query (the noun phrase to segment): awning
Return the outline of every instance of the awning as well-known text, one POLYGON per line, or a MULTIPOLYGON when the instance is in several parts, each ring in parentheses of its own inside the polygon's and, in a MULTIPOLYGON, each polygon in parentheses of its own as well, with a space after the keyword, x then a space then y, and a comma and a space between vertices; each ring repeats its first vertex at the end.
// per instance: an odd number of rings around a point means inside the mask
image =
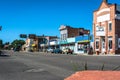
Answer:
POLYGON ((91 41, 89 40, 81 40, 83 41, 78 41, 78 43, 87 43, 91 41))

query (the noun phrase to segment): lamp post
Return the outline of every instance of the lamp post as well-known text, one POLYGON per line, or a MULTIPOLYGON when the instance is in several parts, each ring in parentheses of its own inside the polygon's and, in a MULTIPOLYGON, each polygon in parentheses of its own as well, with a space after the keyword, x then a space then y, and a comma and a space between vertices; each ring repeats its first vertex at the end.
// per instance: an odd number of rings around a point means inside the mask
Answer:
MULTIPOLYGON (((2 30, 2 26, 0 26, 0 32, 2 30)), ((0 50, 0 56, 1 54, 1 48, 0 50)))
POLYGON ((88 30, 88 55, 90 51, 90 30, 88 30))
POLYGON ((2 30, 2 26, 0 26, 0 32, 2 30))
POLYGON ((46 39, 44 34, 42 35, 43 39, 43 45, 44 43, 43 48, 43 52, 45 52, 46 46, 46 39))

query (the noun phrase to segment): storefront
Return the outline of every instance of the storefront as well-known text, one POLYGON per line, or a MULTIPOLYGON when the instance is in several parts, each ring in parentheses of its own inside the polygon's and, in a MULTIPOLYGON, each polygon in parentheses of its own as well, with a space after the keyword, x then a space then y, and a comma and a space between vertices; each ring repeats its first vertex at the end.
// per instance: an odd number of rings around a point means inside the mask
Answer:
POLYGON ((67 40, 66 41, 62 41, 60 42, 60 46, 62 50, 66 48, 69 48, 74 51, 75 43, 75 38, 67 38, 67 40))
POLYGON ((91 41, 90 41, 88 36, 77 36, 76 38, 75 49, 75 53, 80 54, 88 54, 89 48, 90 50, 90 45, 91 41))
POLYGON ((60 47, 59 42, 58 40, 50 40, 49 43, 49 48, 55 49, 60 47))
POLYGON ((99 10, 94 11, 93 16, 94 14, 93 24, 94 44, 94 50, 96 53, 97 54, 116 54, 120 53, 119 43, 120 33, 120 28, 119 30, 120 26, 120 6, 116 4, 108 4, 107 0, 103 0, 103 1, 98 9, 99 10))

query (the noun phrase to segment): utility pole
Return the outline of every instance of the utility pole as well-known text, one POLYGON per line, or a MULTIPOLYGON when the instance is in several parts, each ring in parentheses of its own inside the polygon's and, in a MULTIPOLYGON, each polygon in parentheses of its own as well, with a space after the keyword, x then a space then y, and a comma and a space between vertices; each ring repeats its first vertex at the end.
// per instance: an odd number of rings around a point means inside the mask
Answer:
MULTIPOLYGON (((2 26, 0 26, 0 32, 2 30, 2 26)), ((0 56, 2 52, 0 48, 0 56)))
POLYGON ((2 26, 0 26, 0 32, 2 30, 2 26))

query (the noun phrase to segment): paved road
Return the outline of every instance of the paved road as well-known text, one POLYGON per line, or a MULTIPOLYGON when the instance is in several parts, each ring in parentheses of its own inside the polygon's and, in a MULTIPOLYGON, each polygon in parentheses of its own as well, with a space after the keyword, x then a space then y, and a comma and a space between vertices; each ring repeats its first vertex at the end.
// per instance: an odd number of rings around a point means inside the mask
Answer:
MULTIPOLYGON (((78 70, 82 70, 84 69, 84 65, 87 61, 87 65, 89 70, 94 69, 101 69, 103 64, 104 64, 104 70, 111 70, 116 67, 120 65, 120 56, 90 56, 74 55, 56 54, 38 53, 34 53, 28 52, 30 53, 23 52, 19 52, 5 51, 3 52, 7 55, 3 56, 0 56, 0 80, 62 80, 66 77, 67 77, 72 74, 76 71, 78 70), (5 56, 8 55, 10 56, 5 56)), ((119 70, 120 68, 116 69, 119 70)))

